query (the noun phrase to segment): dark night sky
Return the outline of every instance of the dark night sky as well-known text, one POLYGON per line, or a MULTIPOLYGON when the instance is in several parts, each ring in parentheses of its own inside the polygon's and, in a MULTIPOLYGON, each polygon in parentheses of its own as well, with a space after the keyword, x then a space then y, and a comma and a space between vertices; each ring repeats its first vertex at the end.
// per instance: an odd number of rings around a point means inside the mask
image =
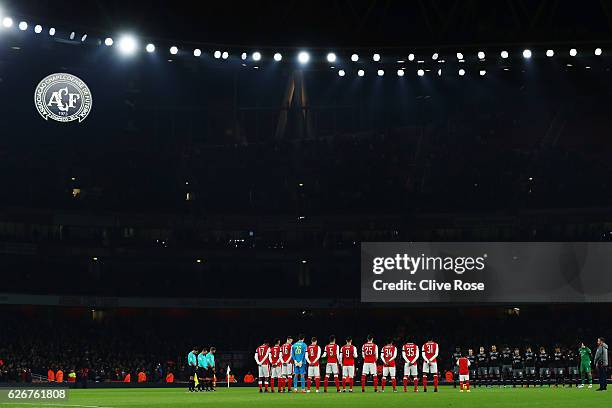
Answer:
POLYGON ((612 40, 612 4, 608 1, 588 1, 502 0, 497 1, 467 0, 376 1, 338 0, 278 1, 264 0, 246 1, 230 0, 218 1, 152 0, 148 1, 116 0, 0 0, 0 6, 16 17, 28 18, 32 21, 107 35, 122 30, 129 30, 143 37, 172 40, 257 46, 277 45, 292 46, 410 46, 537 42, 600 41, 612 40))

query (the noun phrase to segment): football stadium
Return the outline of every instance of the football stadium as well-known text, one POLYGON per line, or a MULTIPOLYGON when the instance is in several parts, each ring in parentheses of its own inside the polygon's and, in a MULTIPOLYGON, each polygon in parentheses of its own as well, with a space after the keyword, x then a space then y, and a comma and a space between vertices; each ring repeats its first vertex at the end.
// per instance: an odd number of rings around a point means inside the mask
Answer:
POLYGON ((0 0, 0 407, 134 408, 139 407, 403 407, 611 407, 612 290, 612 1, 482 0, 135 1, 0 0))

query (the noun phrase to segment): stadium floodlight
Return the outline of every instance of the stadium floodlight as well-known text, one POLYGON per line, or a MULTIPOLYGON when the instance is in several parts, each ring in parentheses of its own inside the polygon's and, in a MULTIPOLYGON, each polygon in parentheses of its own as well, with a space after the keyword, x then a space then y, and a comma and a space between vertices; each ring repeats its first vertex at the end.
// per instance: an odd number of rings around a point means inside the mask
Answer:
POLYGON ((408 60, 411 61, 413 61, 415 59, 415 55, 412 53, 411 52, 408 56, 408 60))
POLYGON ((113 44, 113 39, 109 37, 108 37, 104 40, 104 44, 107 46, 112 46, 113 44))
POLYGON ((351 60, 352 62, 356 62, 360 59, 359 58, 358 54, 355 54, 355 53, 351 55, 351 60))
POLYGON ((252 59, 255 61, 260 61, 262 57, 261 53, 257 51, 252 53, 252 59))
POLYGON ((3 27, 8 28, 12 27, 13 23, 13 21, 11 17, 4 17, 2 21, 2 23, 3 27))
POLYGON ((301 51, 298 55, 298 62, 301 64, 305 64, 309 62, 310 57, 309 53, 305 51, 301 51))
POLYGON ((41 25, 39 25, 39 24, 35 26, 34 31, 36 34, 40 34, 41 33, 43 29, 41 25))
POLYGON ((50 36, 54 36, 56 32, 56 29, 52 27, 49 30, 49 34, 50 36))
POLYGON ((523 58, 528 59, 532 57, 532 53, 530 49, 526 49, 522 51, 523 58))
POLYGON ((178 47, 174 46, 171 46, 169 50, 172 55, 176 55, 178 52, 178 47))
POLYGON ((554 50, 550 49, 549 48, 546 52, 546 56, 549 57, 553 57, 554 55, 554 50))
POLYGON ((341 77, 344 77, 345 75, 345 71, 341 69, 338 71, 338 75, 341 77))
POLYGON ((575 48, 571 48, 573 49, 570 49, 569 54, 570 56, 575 57, 577 54, 577 50, 575 48))
POLYGON ((598 56, 602 55, 602 49, 600 48, 596 48, 594 52, 595 55, 598 56))
POLYGON ((437 73, 439 77, 440 76, 442 75, 442 69, 438 69, 437 73))
POLYGON ((282 54, 277 52, 278 53, 275 53, 273 57, 274 61, 277 61, 278 62, 282 60, 282 54))
POLYGON ((458 52, 457 51, 456 56, 458 60, 462 60, 464 59, 464 55, 460 52, 458 52))
POLYGON ((482 60, 485 59, 485 53, 483 51, 479 51, 477 54, 478 58, 482 60))
POLYGON ((196 57, 200 57, 202 52, 201 51, 200 49, 196 48, 195 50, 194 48, 193 55, 196 57))
POLYGON ((384 76, 384 70, 380 69, 377 71, 378 76, 382 76, 380 77, 384 76))
POLYGON ((358 70, 357 74, 359 77, 363 77, 365 75, 365 71, 363 69, 359 69, 361 70, 358 70))
POLYGON ((71 33, 69 37, 70 40, 74 40, 75 38, 76 33, 74 31, 72 32, 71 33))
POLYGON ((422 69, 418 69, 417 71, 417 75, 421 77, 424 76, 425 71, 422 69))
POLYGON ((373 61, 377 62, 380 61, 381 57, 380 54, 376 53, 374 54, 373 55, 373 61))
POLYGON ((151 43, 148 43, 145 48, 146 52, 151 53, 153 53, 155 50, 155 45, 151 43))
POLYGON ((215 59, 220 59, 222 54, 220 50, 215 50, 217 51, 214 51, 213 55, 215 59))
POLYGON ((482 76, 486 75, 486 70, 480 70, 479 73, 480 76, 482 76))
POLYGON ((439 56, 439 55, 438 53, 434 53, 432 56, 432 60, 437 60, 439 56))
POLYGON ((23 31, 27 30, 28 26, 27 22, 23 21, 21 21, 18 26, 21 31, 23 31))
POLYGON ((508 51, 504 50, 500 53, 501 58, 506 59, 507 59, 509 55, 508 51))
POLYGON ((124 35, 119 39, 118 46, 119 51, 124 54, 129 55, 133 54, 136 50, 137 46, 137 42, 135 38, 133 36, 129 35, 124 35))
POLYGON ((84 34, 81 38, 81 42, 85 42, 87 38, 87 34, 84 34))
POLYGON ((244 60, 246 60, 248 57, 247 53, 245 52, 244 51, 241 55, 241 59, 244 60))
POLYGON ((405 73, 403 69, 399 69, 397 70, 397 74, 399 77, 403 77, 405 73))
POLYGON ((326 58, 329 63, 333 63, 336 62, 337 58, 336 54, 332 52, 331 52, 329 53, 328 53, 326 58))
POLYGON ((461 76, 464 76, 465 74, 465 70, 463 69, 459 69, 458 73, 460 77, 461 76))

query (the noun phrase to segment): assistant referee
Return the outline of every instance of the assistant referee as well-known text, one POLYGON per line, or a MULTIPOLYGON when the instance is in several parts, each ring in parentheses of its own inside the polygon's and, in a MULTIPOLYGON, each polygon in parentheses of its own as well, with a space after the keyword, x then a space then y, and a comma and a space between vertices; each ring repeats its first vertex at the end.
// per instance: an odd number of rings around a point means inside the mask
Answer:
POLYGON ((194 376, 197 370, 197 349, 193 348, 188 354, 187 358, 189 378, 188 387, 189 392, 195 392, 195 383, 194 376))

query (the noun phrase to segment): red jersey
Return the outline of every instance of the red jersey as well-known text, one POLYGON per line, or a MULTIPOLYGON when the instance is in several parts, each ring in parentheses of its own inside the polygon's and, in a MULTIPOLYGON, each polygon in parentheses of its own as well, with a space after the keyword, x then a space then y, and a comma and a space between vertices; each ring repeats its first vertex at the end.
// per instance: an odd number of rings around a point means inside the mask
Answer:
POLYGON ((325 348, 325 350, 323 356, 328 358, 327 359, 327 363, 330 364, 330 363, 334 364, 339 362, 339 358, 340 350, 339 346, 336 344, 328 344, 325 348))
POLYGON ((376 363, 376 362, 378 358, 378 349, 377 345, 372 342, 366 342, 362 347, 362 354, 364 359, 364 363, 376 363))
POLYGON ((280 358, 281 356, 281 347, 280 345, 276 345, 270 348, 270 363, 274 366, 278 366, 281 362, 280 358))
POLYGON ((396 365, 397 349, 394 345, 386 345, 382 348, 381 355, 381 359, 387 368, 388 367, 395 367, 396 365))
POLYGON ((459 374, 462 375, 469 375, 469 369, 470 363, 467 357, 462 357, 458 359, 456 364, 458 365, 459 369, 459 374))
POLYGON ((306 358, 309 365, 310 366, 319 366, 319 362, 321 355, 321 349, 318 345, 312 344, 307 347, 307 351, 306 358))
POLYGON ((290 343, 284 343, 281 347, 281 355, 282 363, 286 364, 290 362, 291 358, 291 350, 292 344, 290 343))
POLYGON ((354 366, 354 361, 358 356, 356 347, 352 344, 350 345, 346 344, 348 345, 344 345, 341 349, 342 365, 347 366, 354 366))
POLYGON ((255 359, 258 365, 262 365, 269 364, 270 360, 270 347, 267 345, 263 344, 256 348, 255 359))
POLYGON ((422 348, 424 361, 425 360, 431 363, 436 363, 437 361, 436 359, 438 355, 439 349, 438 345, 436 342, 430 341, 426 343, 425 343, 422 348))
POLYGON ((419 349, 417 345, 413 343, 407 343, 403 345, 402 351, 402 355, 405 361, 411 366, 416 364, 420 354, 419 349))

